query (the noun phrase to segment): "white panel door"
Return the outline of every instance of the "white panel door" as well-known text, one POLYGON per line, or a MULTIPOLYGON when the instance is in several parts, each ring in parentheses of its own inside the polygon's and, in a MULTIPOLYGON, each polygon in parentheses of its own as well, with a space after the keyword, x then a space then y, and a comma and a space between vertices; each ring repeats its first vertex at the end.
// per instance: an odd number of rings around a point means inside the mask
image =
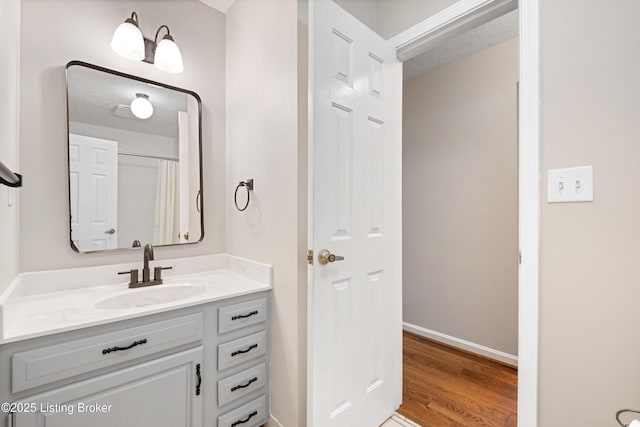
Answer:
POLYGON ((402 64, 397 60, 394 47, 329 0, 314 0, 311 19, 312 88, 313 104, 310 158, 310 240, 315 260, 309 271, 309 349, 308 426, 313 427, 377 427, 400 406, 402 396, 401 235, 401 106, 402 64), (322 265, 317 258, 323 248, 344 259, 322 265))
POLYGON ((69 141, 71 228, 71 239, 78 250, 85 252, 117 248, 117 216, 118 206, 117 202, 118 192, 118 142, 73 134, 69 134, 69 141))

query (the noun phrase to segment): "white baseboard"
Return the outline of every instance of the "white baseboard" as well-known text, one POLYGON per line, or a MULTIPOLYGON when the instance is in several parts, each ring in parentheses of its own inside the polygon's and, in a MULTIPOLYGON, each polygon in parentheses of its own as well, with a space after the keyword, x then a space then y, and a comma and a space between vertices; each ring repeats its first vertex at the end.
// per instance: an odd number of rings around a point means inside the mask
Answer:
POLYGON ((518 357, 507 353, 478 344, 458 338, 405 322, 403 322, 403 329, 421 336, 473 353, 492 359, 511 366, 518 367, 518 357))
POLYGON ((271 413, 270 418, 270 420, 268 424, 268 427, 284 427, 271 413))

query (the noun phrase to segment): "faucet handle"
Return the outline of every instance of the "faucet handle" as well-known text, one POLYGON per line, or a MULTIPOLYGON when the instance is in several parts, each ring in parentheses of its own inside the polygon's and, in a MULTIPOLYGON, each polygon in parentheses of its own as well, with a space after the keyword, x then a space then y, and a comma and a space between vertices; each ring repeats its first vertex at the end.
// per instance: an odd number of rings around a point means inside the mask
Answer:
POLYGON ((169 270, 173 268, 174 267, 155 267, 154 270, 154 281, 162 283, 162 281, 161 274, 162 270, 169 270))
POLYGON ((131 271, 118 272, 119 275, 130 274, 130 280, 129 285, 136 285, 134 284, 138 283, 138 270, 136 269, 129 270, 131 271))

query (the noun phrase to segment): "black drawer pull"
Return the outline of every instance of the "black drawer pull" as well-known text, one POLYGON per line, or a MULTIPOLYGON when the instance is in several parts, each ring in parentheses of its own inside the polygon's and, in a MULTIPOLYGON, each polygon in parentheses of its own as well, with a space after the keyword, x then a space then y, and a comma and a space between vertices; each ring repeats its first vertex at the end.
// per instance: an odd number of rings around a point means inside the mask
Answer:
POLYGON ((233 387, 232 387, 230 391, 233 392, 239 389, 243 389, 250 386, 250 385, 258 380, 258 378, 256 377, 251 378, 246 384, 242 385, 237 385, 233 387))
POLYGON ((201 365, 197 363, 196 368, 197 383, 196 386, 196 396, 199 396, 201 393, 201 387, 202 381, 201 372, 201 368, 200 370, 201 365))
POLYGON ((258 347, 258 344, 254 344, 250 346, 245 350, 237 350, 231 353, 232 358, 233 357, 238 355, 241 354, 247 353, 252 350, 258 347))
POLYGON ((235 427, 238 425, 246 423, 252 418, 258 414, 258 412, 256 411, 252 411, 247 418, 243 420, 238 420, 232 423, 231 426, 231 427, 235 427))
POLYGON ((111 348, 105 349, 102 350, 102 354, 104 355, 108 354, 112 352, 121 351, 130 349, 139 345, 145 344, 147 343, 147 339, 143 339, 141 340, 135 341, 130 345, 126 347, 120 347, 116 346, 111 348))
POLYGON ((254 310, 247 314, 241 315, 236 315, 232 316, 231 320, 233 321, 246 318, 259 314, 258 310, 254 310))

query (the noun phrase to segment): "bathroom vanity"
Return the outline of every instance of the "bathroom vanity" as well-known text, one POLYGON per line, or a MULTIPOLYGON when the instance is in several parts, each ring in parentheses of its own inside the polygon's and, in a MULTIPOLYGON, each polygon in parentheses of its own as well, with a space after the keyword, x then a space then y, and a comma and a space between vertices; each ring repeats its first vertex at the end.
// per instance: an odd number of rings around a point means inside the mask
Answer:
POLYGON ((14 427, 46 426, 83 427, 117 426, 194 427, 198 426, 245 427, 262 425, 269 420, 269 334, 271 267, 223 255, 170 260, 174 273, 167 275, 164 284, 142 289, 129 289, 123 282, 92 287, 100 277, 107 277, 111 271, 126 269, 127 265, 56 271, 23 275, 0 299, 2 330, 0 349, 0 402, 9 403, 1 409, 7 414, 7 425, 14 427), (54 292, 41 292, 47 279, 54 289, 60 284, 54 292), (83 286, 72 285, 90 281, 83 286))

